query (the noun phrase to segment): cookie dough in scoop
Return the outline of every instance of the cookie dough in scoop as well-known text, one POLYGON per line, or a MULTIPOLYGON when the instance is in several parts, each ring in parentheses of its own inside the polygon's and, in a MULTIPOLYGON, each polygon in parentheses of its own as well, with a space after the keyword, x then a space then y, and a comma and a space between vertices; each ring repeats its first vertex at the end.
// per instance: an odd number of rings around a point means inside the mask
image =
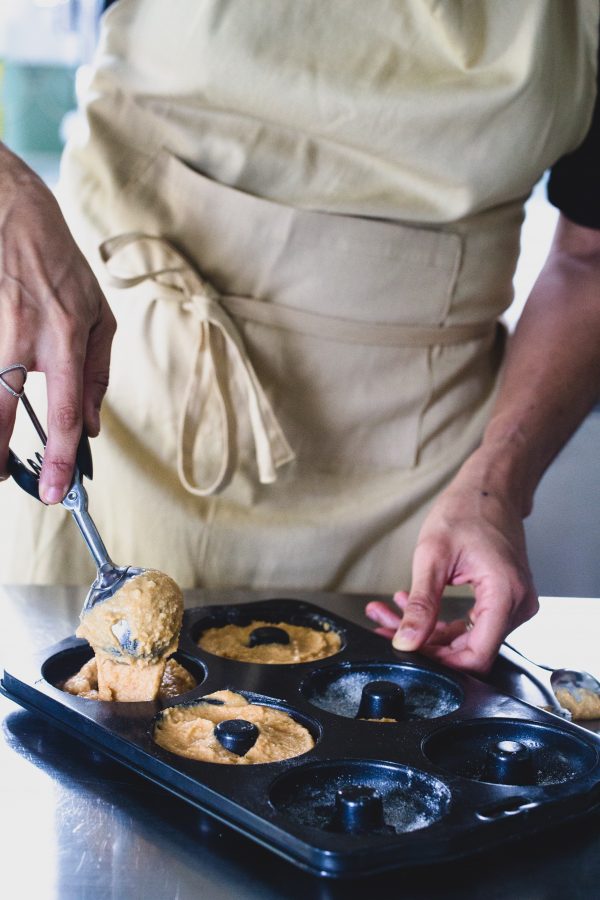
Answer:
POLYGON ((87 639, 96 654, 99 699, 124 701, 153 700, 157 696, 167 660, 177 649, 183 614, 183 595, 177 584, 168 576, 156 570, 147 570, 130 580, 110 598, 96 605, 83 616, 75 635, 87 639), (125 627, 135 648, 135 656, 125 653, 118 638, 123 632, 125 627))
POLYGON ((178 755, 201 761, 224 764, 245 765, 273 762, 298 756, 313 748, 314 741, 309 731, 285 712, 271 707, 249 703, 242 695, 226 690, 212 693, 191 704, 183 704, 167 708, 158 717, 154 732, 154 739, 158 745, 178 755), (239 755, 223 747, 215 734, 215 726, 222 722, 241 719, 252 723, 258 728, 258 735, 254 744, 245 754, 239 755))
POLYGON ((198 646, 202 649, 219 656, 240 661, 267 664, 289 664, 312 661, 333 655, 341 649, 341 637, 335 630, 323 630, 281 622, 276 623, 256 620, 246 625, 229 624, 219 627, 209 628, 200 635, 198 646), (274 628, 285 632, 290 640, 286 643, 258 643, 252 647, 251 633, 263 628, 270 629, 274 628))

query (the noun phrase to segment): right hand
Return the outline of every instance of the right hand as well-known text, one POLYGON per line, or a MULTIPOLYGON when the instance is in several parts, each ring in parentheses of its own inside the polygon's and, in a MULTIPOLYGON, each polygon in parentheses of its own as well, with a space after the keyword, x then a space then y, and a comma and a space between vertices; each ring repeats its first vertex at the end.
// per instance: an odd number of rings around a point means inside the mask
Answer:
MULTIPOLYGON (((96 436, 100 430, 99 411, 108 383, 111 344, 116 328, 115 319, 92 271, 74 241, 53 194, 21 160, 0 143, 0 368, 20 362, 28 369, 45 373, 48 405, 48 438, 40 480, 40 498, 47 503, 58 503, 63 499, 72 481, 76 453, 83 423, 90 436, 96 436)), ((0 479, 6 471, 9 442, 13 431, 18 401, 5 390, 0 390, 0 479)), ((22 378, 11 372, 5 379, 16 390, 20 390, 22 378)))

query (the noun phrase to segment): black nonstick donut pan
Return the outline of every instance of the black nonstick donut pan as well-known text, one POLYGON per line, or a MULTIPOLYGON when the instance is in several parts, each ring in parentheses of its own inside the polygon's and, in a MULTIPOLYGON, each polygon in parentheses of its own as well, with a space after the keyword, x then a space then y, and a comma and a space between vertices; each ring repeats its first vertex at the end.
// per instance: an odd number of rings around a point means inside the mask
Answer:
MULTIPOLYGON (((188 760, 161 749, 153 740, 153 724, 162 707, 160 703, 104 703, 72 696, 55 687, 92 656, 87 643, 70 637, 34 658, 21 657, 4 672, 1 690, 16 702, 50 719, 56 726, 91 745, 302 868, 323 876, 352 877, 459 858, 569 822, 600 806, 600 741, 592 733, 501 692, 481 680, 437 666, 419 655, 396 652, 389 641, 300 599, 274 599, 236 605, 200 607, 186 611, 177 658, 197 679, 198 687, 168 704, 181 704, 225 688, 244 694, 250 700, 283 709, 308 728, 316 741, 312 751, 282 762, 254 765, 225 765, 188 760), (340 632, 342 650, 326 659, 298 664, 270 665, 230 661, 200 650, 195 642, 205 628, 231 623, 247 624, 253 620, 282 621, 340 632), (388 717, 396 722, 369 721, 388 717)), ((235 746, 234 728, 228 738, 235 746)))

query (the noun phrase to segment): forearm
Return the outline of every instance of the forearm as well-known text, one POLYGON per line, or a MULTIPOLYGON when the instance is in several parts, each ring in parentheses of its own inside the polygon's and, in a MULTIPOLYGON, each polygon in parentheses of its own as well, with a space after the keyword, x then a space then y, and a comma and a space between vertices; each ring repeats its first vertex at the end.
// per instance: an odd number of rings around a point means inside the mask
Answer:
POLYGON ((499 394, 481 446, 463 467, 458 479, 471 481, 485 495, 503 494, 524 517, 530 512, 534 492, 545 470, 596 402, 600 385, 600 231, 578 227, 562 217, 548 259, 529 297, 515 332, 510 341, 499 394))

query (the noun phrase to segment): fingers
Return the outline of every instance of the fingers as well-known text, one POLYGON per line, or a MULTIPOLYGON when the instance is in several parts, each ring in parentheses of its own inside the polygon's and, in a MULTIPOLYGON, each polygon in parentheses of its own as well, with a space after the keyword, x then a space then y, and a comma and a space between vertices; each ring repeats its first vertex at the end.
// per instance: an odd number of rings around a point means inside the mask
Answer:
POLYGON ((88 434, 92 437, 97 436, 100 430, 100 410, 108 385, 111 349, 112 341, 116 328, 116 322, 107 304, 103 303, 103 316, 98 324, 91 330, 88 341, 87 352, 83 376, 83 418, 88 434))
POLYGON ((40 497, 47 505, 61 502, 71 485, 77 448, 82 428, 82 396, 83 384, 81 364, 76 360, 70 360, 62 365, 58 364, 46 373, 46 378, 48 401, 48 440, 45 451, 39 486, 40 497))
POLYGON ((446 646, 432 647, 430 655, 446 665, 459 669, 485 674, 490 670, 497 656, 502 641, 517 626, 535 614, 538 606, 537 599, 532 585, 519 582, 512 582, 489 578, 486 582, 475 587, 475 604, 471 613, 472 629, 458 635, 446 646))
MULTIPOLYGON (((373 601, 367 605, 365 611, 368 617, 380 625, 373 632, 391 640, 394 636, 402 619, 382 601, 373 601)), ((427 654, 430 648, 437 648, 451 644, 458 637, 464 634, 466 626, 464 619, 459 619, 448 622, 444 621, 437 622, 426 643, 419 649, 427 654)), ((405 605, 408 601, 408 593, 401 592, 400 602, 405 605)))
POLYGON ((453 648, 456 663, 472 670, 483 672, 489 671, 496 657, 501 643, 505 636, 511 629, 511 604, 506 602, 497 602, 482 606, 476 602, 471 618, 473 622, 473 627, 467 634, 467 638, 463 650, 459 647, 453 648))
POLYGON ((382 627, 374 629, 374 633, 384 637, 390 640, 392 639, 395 633, 396 629, 394 628, 387 628, 382 627))
POLYGON ((404 615, 392 642, 396 649, 409 652, 419 649, 427 640, 434 630, 437 621, 442 593, 446 583, 446 568, 440 564, 444 557, 433 552, 433 546, 422 544, 416 547, 413 563, 413 580, 410 593, 404 603, 404 615))
POLYGON ((45 365, 48 405, 48 437, 40 479, 40 498, 48 504, 61 503, 72 482, 76 454, 84 419, 90 436, 96 436, 100 430, 99 409, 107 387, 111 345, 116 326, 114 318, 95 280, 88 279, 85 283, 87 290, 96 297, 100 310, 100 317, 92 329, 77 318, 71 333, 64 336, 62 346, 69 348, 60 356, 45 365))
MULTIPOLYGON (((9 444, 14 426, 18 401, 18 397, 14 396, 0 384, 0 481, 6 480, 8 474, 6 470, 9 444)), ((14 370, 1 376, 5 383, 17 393, 22 389, 24 380, 22 371, 14 370)))
POLYGON ((399 627, 401 620, 401 616, 393 610, 383 601, 372 601, 365 606, 365 613, 369 619, 386 628, 395 630, 399 627))
POLYGON ((421 649, 425 651, 427 647, 438 647, 450 645, 459 637, 465 634, 467 624, 464 620, 461 619, 448 622, 438 622, 435 627, 428 640, 426 645, 421 649))

